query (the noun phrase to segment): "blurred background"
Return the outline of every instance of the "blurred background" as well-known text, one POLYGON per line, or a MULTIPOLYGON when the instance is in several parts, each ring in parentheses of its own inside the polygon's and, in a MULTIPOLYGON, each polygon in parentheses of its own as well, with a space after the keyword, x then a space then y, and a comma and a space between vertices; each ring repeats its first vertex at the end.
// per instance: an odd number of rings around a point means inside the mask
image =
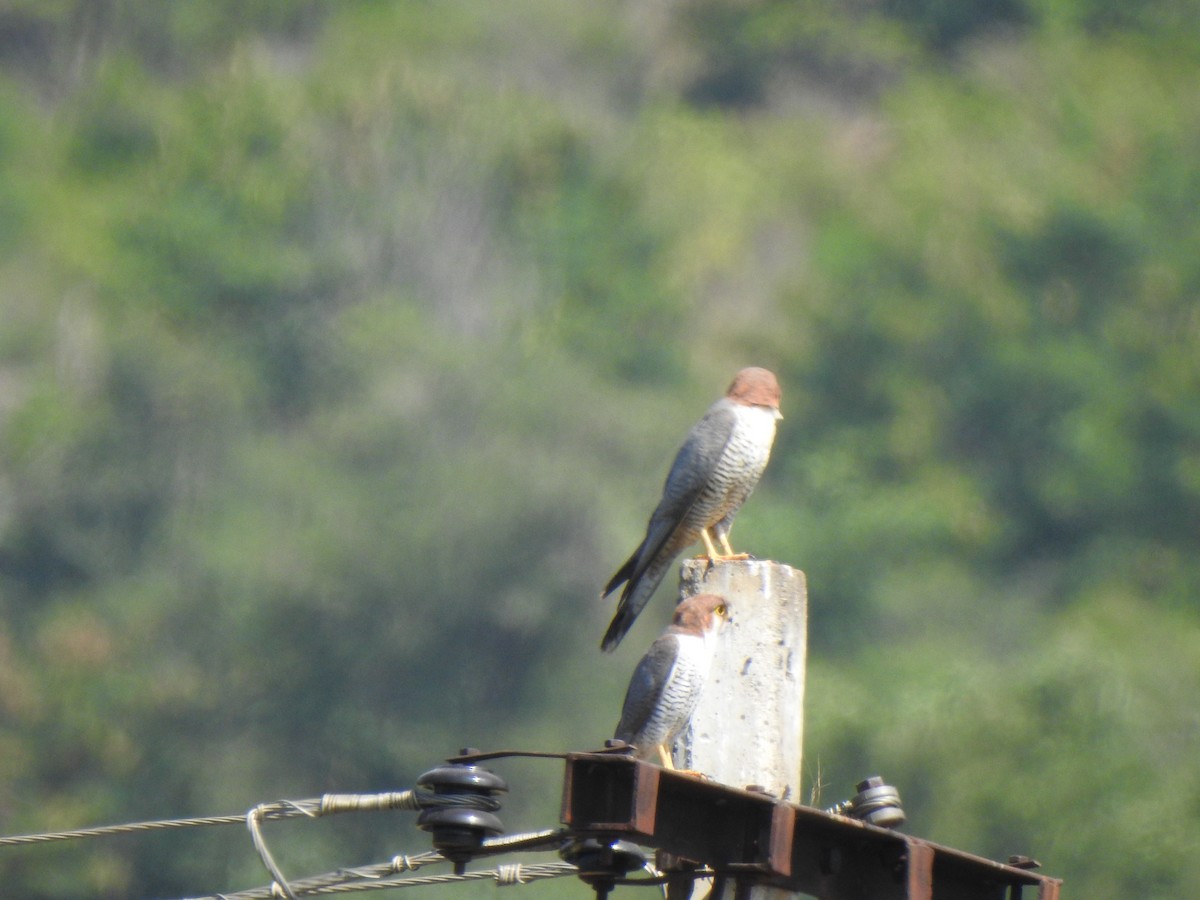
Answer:
MULTIPOLYGON (((983 5, 926 0, 681 0, 345 2, 6 0, 0 3, 0 834, 243 811, 264 800, 403 788, 459 747, 592 750, 610 735, 632 666, 667 618, 669 584, 613 658, 596 649, 613 607, 597 591, 638 542, 681 437, 743 364, 772 367, 783 382, 784 415, 770 468, 737 522, 736 547, 804 569, 811 588, 804 799, 830 805, 875 772, 900 788, 913 834, 994 858, 1031 854, 1077 898, 1200 896, 1200 124, 1200 8, 1183 0, 1001 0, 983 5)), ((28 898, 169 897, 246 889, 269 881, 242 828, 0 850, 4 894, 28 898)), ((408 813, 272 826, 272 850, 294 877, 429 848, 408 813)), ((512 790, 501 816, 513 832, 557 823, 560 763, 498 763, 512 790)), ((588 897, 578 881, 518 891, 588 897)), ((496 887, 454 887, 439 896, 493 896, 496 887)))

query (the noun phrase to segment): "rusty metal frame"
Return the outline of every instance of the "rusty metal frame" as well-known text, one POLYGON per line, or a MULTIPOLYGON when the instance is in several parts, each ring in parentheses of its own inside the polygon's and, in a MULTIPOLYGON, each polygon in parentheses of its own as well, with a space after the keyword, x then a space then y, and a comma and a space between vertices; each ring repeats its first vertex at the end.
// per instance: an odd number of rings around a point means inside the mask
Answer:
POLYGON ((577 835, 629 840, 656 849, 668 856, 708 866, 741 882, 774 886, 828 900, 1058 900, 1061 881, 838 815, 781 801, 766 795, 721 785, 625 756, 579 753, 567 755, 561 821, 577 835))

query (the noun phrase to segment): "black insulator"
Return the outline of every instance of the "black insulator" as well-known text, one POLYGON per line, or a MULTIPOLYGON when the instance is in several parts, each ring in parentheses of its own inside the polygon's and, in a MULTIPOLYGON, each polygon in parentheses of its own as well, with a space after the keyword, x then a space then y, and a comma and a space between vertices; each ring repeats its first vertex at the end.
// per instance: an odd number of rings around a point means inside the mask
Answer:
POLYGON ((477 794, 489 796, 506 793, 508 789, 504 779, 487 769, 473 764, 450 763, 429 771, 420 776, 417 781, 418 786, 430 789, 437 794, 477 794))
POLYGON ((827 811, 848 816, 882 828, 896 828, 903 824, 906 818, 897 789, 884 783, 881 777, 872 776, 856 784, 857 794, 849 800, 838 804, 827 811))
POLYGON ((625 877, 631 871, 643 868, 648 860, 642 850, 635 844, 622 840, 608 841, 588 838, 569 841, 559 851, 560 858, 578 868, 580 879, 594 888, 597 898, 604 898, 611 891, 616 879, 625 877))
POLYGON ((490 771, 474 764, 450 763, 422 774, 417 781, 417 799, 422 811, 417 821, 418 826, 431 833, 433 847, 454 863, 456 873, 461 874, 466 864, 477 852, 485 839, 503 833, 503 824, 493 813, 501 807, 498 795, 507 792, 507 785, 501 777, 490 771))
POLYGON ((431 833, 433 846, 449 859, 456 861, 461 857, 464 863, 478 850, 485 838, 503 833, 503 826, 498 817, 488 812, 467 808, 428 809, 421 813, 417 821, 418 826, 431 833))

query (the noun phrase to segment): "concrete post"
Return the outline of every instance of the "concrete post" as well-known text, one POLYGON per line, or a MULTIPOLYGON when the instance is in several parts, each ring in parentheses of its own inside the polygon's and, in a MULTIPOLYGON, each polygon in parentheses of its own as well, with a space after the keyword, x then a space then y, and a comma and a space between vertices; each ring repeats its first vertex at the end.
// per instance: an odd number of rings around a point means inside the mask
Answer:
POLYGON ((716 562, 710 567, 707 560, 686 560, 681 567, 681 598, 703 593, 721 594, 730 604, 731 618, 721 634, 713 668, 693 717, 681 740, 683 758, 675 762, 683 768, 698 770, 724 784, 742 788, 755 784, 781 799, 800 802, 807 625, 806 579, 802 571, 777 562, 752 560, 716 562))
MULTIPOLYGON (((807 597, 805 573, 781 563, 759 560, 710 562, 692 558, 681 565, 680 599, 706 592, 722 596, 730 603, 730 621, 722 631, 711 673, 689 725, 681 738, 682 768, 697 770, 724 784, 742 789, 755 784, 774 796, 795 802, 800 800, 807 635, 807 597)), ((801 895, 776 888, 756 887, 749 890, 749 900, 787 900, 801 895)))

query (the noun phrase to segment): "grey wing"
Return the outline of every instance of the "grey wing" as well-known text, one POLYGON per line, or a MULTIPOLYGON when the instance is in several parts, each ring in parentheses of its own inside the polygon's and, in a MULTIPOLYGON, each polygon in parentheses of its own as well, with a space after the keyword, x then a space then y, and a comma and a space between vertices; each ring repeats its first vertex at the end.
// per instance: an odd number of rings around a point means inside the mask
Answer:
POLYGON ((640 577, 662 548, 668 544, 677 528, 685 521, 688 513, 716 472, 736 426, 736 415, 729 401, 724 399, 714 404, 700 421, 692 428, 676 456, 665 482, 661 500, 651 517, 646 536, 633 576, 634 581, 640 577))
POLYGON ((621 716, 614 736, 629 743, 637 743, 639 736, 658 708, 678 655, 675 635, 664 635, 657 638, 639 662, 631 678, 625 697, 621 716))

